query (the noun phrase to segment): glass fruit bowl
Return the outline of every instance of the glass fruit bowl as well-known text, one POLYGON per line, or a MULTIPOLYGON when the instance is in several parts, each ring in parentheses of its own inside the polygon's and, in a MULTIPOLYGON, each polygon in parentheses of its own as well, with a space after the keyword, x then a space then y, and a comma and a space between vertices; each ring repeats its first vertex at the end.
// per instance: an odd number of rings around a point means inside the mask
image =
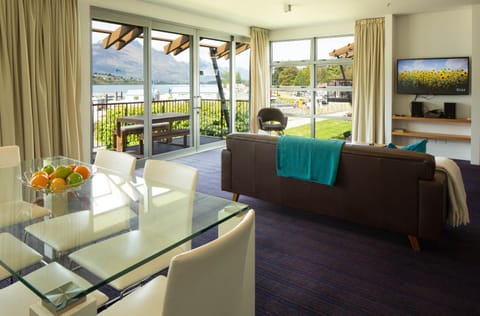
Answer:
POLYGON ((45 193, 62 193, 80 190, 83 184, 89 180, 95 172, 95 167, 75 160, 63 157, 55 157, 47 159, 40 159, 24 162, 22 166, 21 180, 26 186, 38 191, 45 193))

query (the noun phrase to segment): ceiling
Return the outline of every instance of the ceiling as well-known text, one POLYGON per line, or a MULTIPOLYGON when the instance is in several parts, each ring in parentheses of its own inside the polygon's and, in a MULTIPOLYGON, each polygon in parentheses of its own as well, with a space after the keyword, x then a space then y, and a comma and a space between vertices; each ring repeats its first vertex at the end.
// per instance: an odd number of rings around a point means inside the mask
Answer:
POLYGON ((383 16, 390 14, 407 14, 436 11, 447 10, 473 4, 480 4, 480 0, 339 0, 228 0, 214 1, 210 0, 141 0, 190 13, 245 26, 255 26, 265 28, 270 30, 321 24, 349 22, 363 18, 383 16), (287 4, 291 4, 291 12, 285 12, 287 4))

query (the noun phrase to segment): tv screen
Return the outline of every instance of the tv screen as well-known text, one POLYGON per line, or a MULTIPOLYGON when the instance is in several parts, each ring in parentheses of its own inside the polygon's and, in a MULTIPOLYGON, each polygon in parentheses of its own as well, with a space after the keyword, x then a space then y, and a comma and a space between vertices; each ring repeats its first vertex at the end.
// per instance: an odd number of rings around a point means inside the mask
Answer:
POLYGON ((449 58, 429 58, 397 59, 397 93, 402 94, 427 95, 468 95, 470 85, 469 62, 469 57, 453 57, 449 58))

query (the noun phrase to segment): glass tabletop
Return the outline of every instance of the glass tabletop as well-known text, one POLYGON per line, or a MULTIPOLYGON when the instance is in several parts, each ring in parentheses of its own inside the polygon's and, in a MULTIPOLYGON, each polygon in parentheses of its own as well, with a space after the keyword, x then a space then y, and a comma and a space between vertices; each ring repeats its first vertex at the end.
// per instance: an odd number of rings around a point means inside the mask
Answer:
POLYGON ((20 167, 0 168, 0 176, 4 182, 9 184, 8 194, 0 193, 0 279, 13 275, 39 296, 50 310, 60 310, 80 300, 103 285, 108 284, 120 290, 167 267, 172 256, 191 249, 191 239, 248 210, 247 205, 197 192, 191 192, 159 182, 147 181, 139 177, 129 177, 113 171, 63 157, 23 161, 20 167), (47 185, 42 184, 44 180, 31 181, 39 170, 54 171, 63 176, 60 166, 73 169, 80 166, 88 170, 86 177, 72 181, 66 180, 64 185, 59 187, 51 186, 52 181, 57 175, 51 175, 47 185))

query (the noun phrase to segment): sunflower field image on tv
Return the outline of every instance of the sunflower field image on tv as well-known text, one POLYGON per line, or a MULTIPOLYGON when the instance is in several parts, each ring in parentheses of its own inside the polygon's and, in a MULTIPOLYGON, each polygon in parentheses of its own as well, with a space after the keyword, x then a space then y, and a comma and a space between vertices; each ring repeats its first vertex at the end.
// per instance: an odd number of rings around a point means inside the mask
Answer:
POLYGON ((456 57, 454 58, 434 58, 412 59, 399 59, 397 62, 397 93, 404 94, 429 95, 456 95, 469 94, 469 57, 456 57))

